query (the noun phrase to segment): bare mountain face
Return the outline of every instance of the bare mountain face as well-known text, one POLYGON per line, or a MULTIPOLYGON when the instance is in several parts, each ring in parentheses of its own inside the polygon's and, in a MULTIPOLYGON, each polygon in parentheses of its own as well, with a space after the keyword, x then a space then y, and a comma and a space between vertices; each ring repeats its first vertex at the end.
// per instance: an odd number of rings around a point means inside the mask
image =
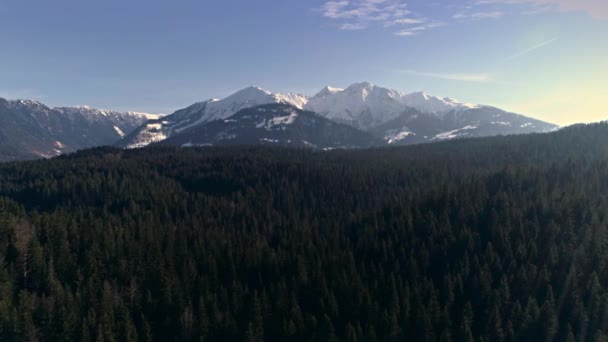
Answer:
POLYGON ((50 108, 39 102, 26 100, 19 100, 11 101, 0 98, 0 160, 13 160, 43 158, 47 158, 89 147, 114 144, 149 119, 156 119, 157 115, 131 112, 123 113, 105 110, 100 110, 85 106, 79 107, 50 108))
MULTIPOLYGON (((420 92, 412 93, 403 93, 364 82, 351 85, 345 89, 326 87, 313 97, 308 97, 301 95, 274 93, 255 87, 246 88, 222 100, 213 100, 197 103, 159 120, 147 122, 120 142, 119 147, 136 148, 163 141, 184 141, 184 139, 169 139, 185 134, 192 138, 192 131, 205 132, 206 137, 213 135, 212 128, 223 129, 223 125, 215 124, 204 129, 198 129, 217 121, 225 120, 241 110, 268 104, 285 104, 316 113, 330 120, 370 133, 390 145, 420 143, 465 137, 476 137, 544 132, 556 129, 555 125, 488 106, 464 103, 450 98, 441 98, 420 92)), ((238 135, 232 138, 234 143, 239 143, 238 135)), ((241 143, 245 143, 249 139, 244 139, 241 143)))

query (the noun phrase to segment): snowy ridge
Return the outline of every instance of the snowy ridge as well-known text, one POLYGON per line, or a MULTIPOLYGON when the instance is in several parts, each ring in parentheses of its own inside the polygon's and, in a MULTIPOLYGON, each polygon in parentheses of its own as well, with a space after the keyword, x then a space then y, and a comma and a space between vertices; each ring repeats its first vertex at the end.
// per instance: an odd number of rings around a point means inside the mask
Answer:
POLYGON ((306 109, 320 114, 330 119, 364 129, 375 126, 390 120, 396 117, 404 111, 404 105, 400 102, 401 94, 397 91, 374 86, 366 82, 354 84, 343 90, 338 88, 326 87, 319 93, 310 99, 304 107, 306 109))
POLYGON ((150 119, 157 119, 159 115, 135 112, 122 113, 117 111, 96 109, 89 106, 83 106, 51 108, 37 101, 27 100, 10 100, 0 99, 1 125, 4 129, 0 128, 0 134, 4 139, 3 144, 14 151, 12 155, 22 159, 37 158, 48 158, 86 148, 114 144, 128 135, 150 119))
POLYGON ((299 109, 287 104, 268 104, 242 110, 226 119, 213 121, 206 124, 194 127, 185 132, 166 139, 161 144, 180 146, 239 145, 266 144, 300 147, 310 147, 309 142, 320 148, 357 148, 383 144, 382 140, 374 137, 370 134, 345 125, 338 124, 315 113, 299 109))
POLYGON ((234 94, 222 100, 213 100, 208 102, 203 121, 210 121, 220 119, 225 119, 243 109, 249 108, 261 105, 277 103, 278 104, 286 104, 291 105, 299 109, 303 109, 304 105, 308 102, 308 97, 289 93, 273 93, 256 86, 252 86, 241 90, 234 94))
POLYGON ((463 103, 449 97, 441 98, 427 94, 423 92, 415 92, 408 94, 403 94, 400 99, 402 103, 412 108, 414 108, 424 113, 429 113, 440 114, 454 110, 470 109, 482 107, 474 104, 463 103))
POLYGON ((299 109, 303 109, 304 105, 309 101, 307 96, 289 93, 273 93, 256 86, 252 86, 241 90, 221 100, 215 99, 196 103, 169 116, 163 118, 159 125, 150 126, 142 125, 138 134, 120 145, 130 148, 137 148, 145 146, 149 144, 184 132, 192 128, 217 120, 224 120, 242 110, 262 105, 271 104, 285 104, 290 105, 299 109))
POLYGON ((187 129, 210 121, 226 119, 240 110, 261 105, 277 103, 288 104, 300 109, 302 109, 308 98, 302 95, 297 95, 289 93, 283 94, 279 93, 275 94, 256 86, 252 86, 241 90, 234 94, 224 99, 220 100, 215 99, 193 105, 186 110, 191 114, 200 114, 200 118, 185 125, 170 130, 169 135, 173 133, 179 133, 187 129))
POLYGON ((417 92, 406 94, 396 90, 376 86, 366 82, 354 84, 345 89, 326 87, 308 101, 304 108, 321 114, 331 119, 349 124, 364 129, 369 129, 392 120, 410 108, 414 108, 424 114, 442 115, 448 112, 476 108, 481 106, 462 102, 449 98, 441 98, 429 95, 423 92, 417 92))
MULTIPOLYGON (((274 93, 256 86, 247 87, 223 99, 214 99, 196 103, 173 114, 143 125, 133 134, 127 135, 118 145, 129 148, 140 147, 189 132, 194 129, 218 121, 226 120, 242 110, 269 104, 284 104, 316 113, 330 120, 368 132, 372 132, 390 144, 404 144, 426 142, 466 136, 482 136, 502 134, 518 134, 553 129, 553 125, 500 110, 492 107, 466 103, 447 97, 442 98, 421 92, 403 93, 397 90, 381 87, 365 82, 353 84, 344 89, 327 86, 311 97, 287 93, 274 93), (523 126, 527 122, 534 122, 527 126, 523 126)), ((275 120, 260 122, 261 127, 285 127, 287 118, 277 118, 275 120)))
POLYGON ((55 110, 67 115, 78 115, 91 120, 95 120, 101 117, 104 117, 118 119, 122 118, 127 119, 132 119, 136 121, 155 120, 163 116, 163 114, 155 114, 139 112, 119 112, 111 110, 102 109, 98 109, 85 105, 80 105, 78 106, 60 107, 52 108, 55 110))

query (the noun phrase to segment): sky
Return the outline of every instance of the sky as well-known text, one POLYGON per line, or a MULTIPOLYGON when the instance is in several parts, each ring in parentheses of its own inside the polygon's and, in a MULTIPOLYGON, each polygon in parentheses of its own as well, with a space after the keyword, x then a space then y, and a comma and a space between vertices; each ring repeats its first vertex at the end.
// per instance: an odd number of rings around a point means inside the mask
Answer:
POLYGON ((490 105, 562 125, 608 120, 608 1, 604 0, 283 0, 116 0, 93 1, 73 0, 0 0, 0 96, 11 99, 23 98, 37 100, 51 106, 86 105, 108 109, 168 113, 202 100, 224 97, 246 86, 257 85, 270 90, 313 95, 326 85, 341 87, 363 81, 407 92, 422 91, 439 96, 447 96, 467 102, 490 105))

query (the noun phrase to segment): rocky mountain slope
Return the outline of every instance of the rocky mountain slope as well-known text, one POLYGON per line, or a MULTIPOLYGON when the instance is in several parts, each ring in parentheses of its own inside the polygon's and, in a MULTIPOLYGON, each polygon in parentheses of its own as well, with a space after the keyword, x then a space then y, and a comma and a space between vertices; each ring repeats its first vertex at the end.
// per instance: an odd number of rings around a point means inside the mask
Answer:
POLYGON ((163 144, 186 146, 225 145, 251 145, 256 144, 290 146, 295 147, 309 147, 321 149, 352 148, 360 148, 383 145, 383 141, 367 133, 343 124, 337 123, 312 112, 299 109, 293 106, 284 104, 270 104, 242 110, 226 119, 212 121, 205 125, 196 126, 181 134, 176 135, 161 142, 163 144))
POLYGON ((121 113, 105 110, 100 110, 85 106, 76 107, 51 108, 39 102, 26 100, 15 100, 11 101, 0 98, 0 161, 40 158, 47 158, 89 147, 113 144, 119 140, 149 119, 157 119, 157 115, 131 112, 127 113, 121 113))
MULTIPOLYGON (((217 121, 225 120, 241 110, 267 104, 286 104, 316 113, 335 122, 348 125, 370 133, 390 145, 420 143, 464 137, 477 137, 553 131, 558 126, 489 106, 465 103, 449 98, 442 98, 426 94, 422 92, 404 93, 365 82, 353 84, 345 89, 327 87, 311 98, 300 95, 273 93, 257 87, 246 88, 222 100, 213 100, 197 103, 159 120, 147 122, 120 142, 119 146, 130 148, 142 147, 187 133, 191 138, 193 129, 203 127, 217 121)), ((214 124, 204 129, 197 129, 196 132, 205 132, 205 139, 214 134, 211 129, 224 130, 223 125, 214 124)))
POLYGON ((196 103, 167 116, 133 112, 123 113, 84 106, 51 108, 39 102, 24 100, 11 101, 0 99, 0 160, 12 160, 51 157, 89 147, 114 144, 126 148, 136 148, 162 142, 181 145, 230 144, 276 144, 325 148, 340 148, 423 143, 465 137, 476 137, 544 132, 558 129, 555 125, 489 106, 464 103, 453 99, 436 97, 421 92, 405 93, 364 82, 354 84, 344 89, 327 87, 312 97, 287 93, 275 93, 256 87, 245 88, 224 99, 214 99, 196 103), (298 112, 290 120, 292 111, 298 112))
POLYGON ((223 120, 243 109, 249 108, 261 105, 279 103, 288 104, 301 109, 309 99, 303 95, 287 94, 275 94, 257 87, 248 87, 222 100, 214 99, 197 103, 176 112, 159 120, 152 121, 139 127, 135 132, 120 142, 119 146, 130 148, 136 148, 145 146, 151 143, 158 142, 174 136, 186 131, 190 128, 206 124, 215 120, 223 120))
POLYGON ((327 87, 308 101, 305 108, 338 122, 345 123, 372 133, 390 144, 403 144, 429 142, 462 137, 476 137, 553 131, 558 126, 514 113, 510 113, 494 107, 464 103, 450 98, 440 98, 420 92, 405 94, 398 91, 380 87, 365 82, 354 84, 345 89, 327 87))

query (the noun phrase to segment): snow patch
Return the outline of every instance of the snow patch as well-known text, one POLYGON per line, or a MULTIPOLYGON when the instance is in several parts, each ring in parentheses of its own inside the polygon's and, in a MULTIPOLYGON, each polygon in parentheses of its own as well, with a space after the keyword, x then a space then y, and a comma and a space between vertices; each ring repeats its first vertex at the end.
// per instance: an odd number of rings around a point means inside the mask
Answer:
POLYGON ((472 125, 473 126, 468 126, 458 129, 451 131, 445 132, 438 134, 433 138, 430 140, 440 140, 453 139, 459 137, 468 135, 470 133, 468 133, 464 131, 476 129, 478 128, 478 126, 472 125))
POLYGON ((118 135, 122 138, 126 135, 125 134, 119 127, 115 126, 113 126, 114 129, 118 135))
POLYGON ((298 113, 294 112, 287 116, 277 117, 276 117, 271 120, 273 126, 274 125, 289 125, 293 124, 298 116, 298 113))
POLYGON ((141 148, 155 142, 159 142, 167 138, 166 134, 162 130, 162 123, 152 123, 150 124, 146 124, 146 127, 141 130, 132 143, 126 147, 130 149, 141 148))
POLYGON ((259 141, 263 142, 278 143, 279 143, 279 140, 275 140, 266 138, 260 138, 259 141))
POLYGON ((288 126, 293 124, 298 117, 298 113, 295 111, 291 111, 290 115, 275 117, 271 119, 267 120, 265 119, 257 123, 256 124, 256 128, 264 128, 267 130, 271 130, 279 128, 280 129, 284 129, 288 126))
POLYGON ((416 134, 410 131, 406 130, 398 131, 400 130, 391 130, 393 131, 389 131, 387 135, 385 136, 385 140, 390 144, 403 140, 410 136, 415 136, 416 134))

